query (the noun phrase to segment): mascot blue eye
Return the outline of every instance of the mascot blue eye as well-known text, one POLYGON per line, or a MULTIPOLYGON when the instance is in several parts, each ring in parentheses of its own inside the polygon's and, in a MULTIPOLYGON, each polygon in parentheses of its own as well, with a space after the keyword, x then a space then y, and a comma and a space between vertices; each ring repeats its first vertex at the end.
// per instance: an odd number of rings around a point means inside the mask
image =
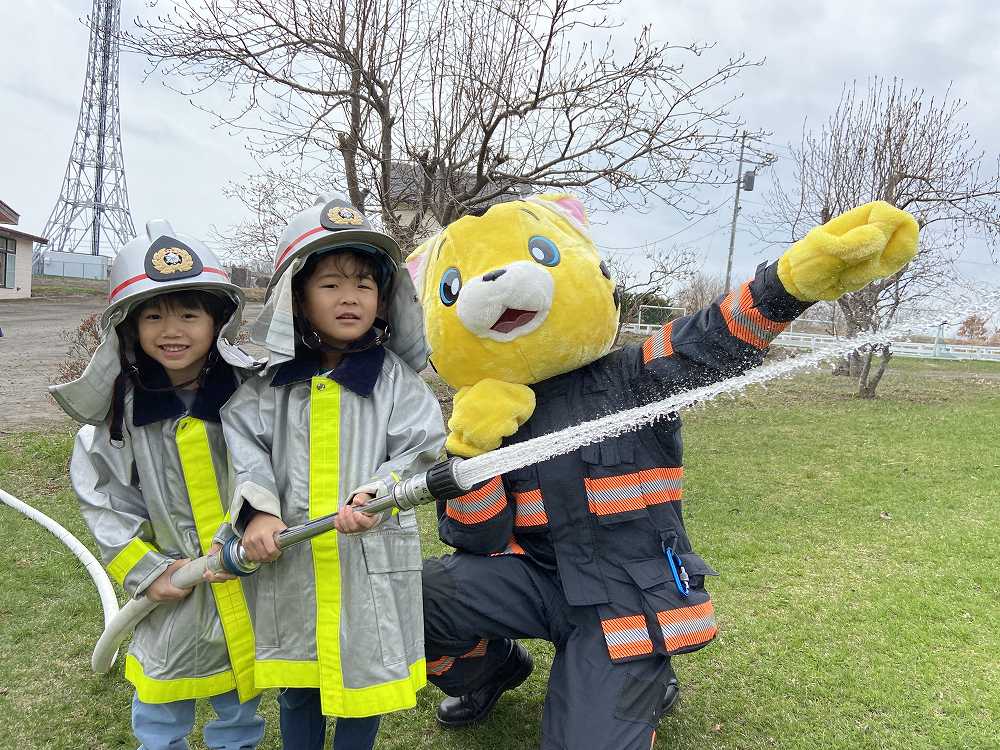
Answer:
POLYGON ((534 260, 546 266, 556 266, 560 261, 560 253, 554 242, 545 237, 541 236, 534 236, 529 241, 529 251, 534 260))
POLYGON ((439 295, 442 302, 445 306, 451 306, 457 301, 462 285, 460 273, 457 268, 451 267, 446 270, 442 276, 439 287, 439 295))

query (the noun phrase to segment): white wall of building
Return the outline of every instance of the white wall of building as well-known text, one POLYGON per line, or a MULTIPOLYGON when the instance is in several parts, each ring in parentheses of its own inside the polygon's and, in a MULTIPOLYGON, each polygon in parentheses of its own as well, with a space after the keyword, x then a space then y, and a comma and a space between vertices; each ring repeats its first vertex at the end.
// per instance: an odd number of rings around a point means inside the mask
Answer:
POLYGON ((0 300, 26 298, 30 297, 31 287, 32 242, 28 239, 18 238, 16 242, 14 281, 13 288, 8 288, 4 279, 0 279, 0 300))

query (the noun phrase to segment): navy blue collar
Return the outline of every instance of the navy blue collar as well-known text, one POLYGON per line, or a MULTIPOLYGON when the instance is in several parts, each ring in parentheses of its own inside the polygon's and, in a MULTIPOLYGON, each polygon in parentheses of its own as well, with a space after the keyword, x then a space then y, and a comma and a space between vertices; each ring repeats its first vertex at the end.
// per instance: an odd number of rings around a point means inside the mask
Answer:
MULTIPOLYGON (((371 396, 381 372, 385 356, 385 348, 380 345, 363 350, 343 355, 338 365, 330 372, 329 377, 345 387, 363 397, 371 396)), ((281 364, 276 369, 271 381, 271 387, 280 387, 308 380, 324 372, 320 353, 306 348, 301 348, 296 353, 295 359, 281 364)))
MULTIPOLYGON (((220 419, 219 411, 237 389, 237 381, 231 366, 215 353, 214 362, 197 391, 192 406, 189 411, 175 391, 162 392, 148 391, 133 383, 133 406, 132 423, 138 427, 187 414, 198 419, 218 423, 220 419)), ((171 384, 165 368, 140 350, 135 357, 141 383, 150 388, 168 388, 171 384)))

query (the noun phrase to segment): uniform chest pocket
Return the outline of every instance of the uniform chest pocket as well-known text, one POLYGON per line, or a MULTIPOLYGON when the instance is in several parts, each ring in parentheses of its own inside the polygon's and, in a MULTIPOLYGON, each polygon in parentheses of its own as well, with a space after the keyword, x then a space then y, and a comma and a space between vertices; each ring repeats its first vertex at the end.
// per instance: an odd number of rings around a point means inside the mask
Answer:
POLYGON ((410 663, 422 653, 423 625, 420 574, 422 563, 418 533, 415 528, 398 530, 388 526, 385 530, 361 535, 361 539, 381 648, 383 665, 387 667, 398 665, 405 662, 410 663))
POLYGON ((622 465, 635 465, 635 435, 630 433, 614 438, 608 439, 599 443, 585 446, 581 449, 581 458, 588 468, 588 475, 592 477, 602 477, 609 473, 615 467, 622 465))

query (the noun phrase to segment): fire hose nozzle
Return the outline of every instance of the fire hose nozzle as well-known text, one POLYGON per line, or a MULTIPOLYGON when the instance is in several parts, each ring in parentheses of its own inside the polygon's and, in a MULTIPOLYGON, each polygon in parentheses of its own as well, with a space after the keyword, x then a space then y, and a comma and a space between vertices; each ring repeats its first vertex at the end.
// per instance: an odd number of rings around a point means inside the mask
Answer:
MULTIPOLYGON (((457 478, 456 470, 462 459, 455 457, 437 463, 425 472, 404 479, 391 485, 386 493, 357 508, 368 515, 375 515, 391 508, 406 510, 441 499, 446 500, 463 495, 469 489, 462 487, 457 478)), ((275 536, 276 545, 283 550, 311 539, 334 528, 335 513, 314 519, 298 526, 286 528, 275 536)), ((232 536, 224 545, 221 552, 221 564, 225 571, 238 576, 251 575, 260 567, 259 563, 249 560, 240 539, 232 536)))
POLYGON ((395 483, 389 490, 388 496, 392 501, 392 505, 400 510, 407 510, 419 505, 439 500, 448 500, 459 496, 467 492, 469 488, 463 488, 457 478, 456 469, 463 459, 452 457, 433 466, 427 471, 395 483))

